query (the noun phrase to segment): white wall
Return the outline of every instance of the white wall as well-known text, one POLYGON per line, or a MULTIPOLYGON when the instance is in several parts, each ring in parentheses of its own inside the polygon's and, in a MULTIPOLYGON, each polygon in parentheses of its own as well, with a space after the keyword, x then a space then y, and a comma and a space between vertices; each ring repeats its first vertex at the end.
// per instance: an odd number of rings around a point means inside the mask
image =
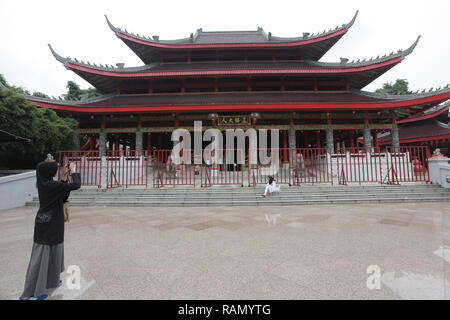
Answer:
POLYGON ((19 207, 25 205, 26 202, 31 200, 38 195, 36 185, 36 173, 34 170, 29 172, 19 174, 15 174, 3 177, 0 177, 0 209, 7 209, 19 207))

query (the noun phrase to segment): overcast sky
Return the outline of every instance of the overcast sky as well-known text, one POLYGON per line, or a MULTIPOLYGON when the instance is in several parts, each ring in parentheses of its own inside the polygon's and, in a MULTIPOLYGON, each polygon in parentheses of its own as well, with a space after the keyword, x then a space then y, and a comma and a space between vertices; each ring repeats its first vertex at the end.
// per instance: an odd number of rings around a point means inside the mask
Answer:
POLYGON ((115 26, 145 36, 159 35, 161 39, 167 40, 187 37, 201 27, 204 31, 255 30, 259 26, 276 36, 300 36, 304 32, 317 33, 349 22, 358 9, 358 18, 351 29, 320 61, 337 62, 341 56, 357 60, 408 48, 420 34, 422 37, 414 52, 403 61, 364 89, 373 91, 385 82, 401 78, 407 79, 412 90, 443 86, 450 82, 450 36, 449 28, 450 0, 396 0, 356 1, 351 0, 291 1, 251 1, 237 0, 216 1, 174 0, 166 1, 104 0, 50 1, 0 0, 0 30, 1 34, 0 71, 10 84, 56 96, 66 93, 66 82, 71 79, 87 89, 90 85, 71 71, 66 70, 52 55, 47 45, 51 44, 59 55, 110 65, 123 61, 127 67, 143 65, 137 57, 109 28, 104 17, 105 13, 115 26))

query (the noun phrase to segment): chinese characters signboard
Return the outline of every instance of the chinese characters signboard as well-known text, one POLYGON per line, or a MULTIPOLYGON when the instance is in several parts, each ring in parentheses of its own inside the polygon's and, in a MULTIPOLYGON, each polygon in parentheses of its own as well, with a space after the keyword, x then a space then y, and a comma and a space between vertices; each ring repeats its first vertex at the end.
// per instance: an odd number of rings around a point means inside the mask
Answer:
POLYGON ((236 115, 234 116, 219 116, 218 120, 218 124, 221 125, 234 125, 232 126, 241 125, 249 125, 250 123, 249 118, 248 116, 240 115, 236 115))

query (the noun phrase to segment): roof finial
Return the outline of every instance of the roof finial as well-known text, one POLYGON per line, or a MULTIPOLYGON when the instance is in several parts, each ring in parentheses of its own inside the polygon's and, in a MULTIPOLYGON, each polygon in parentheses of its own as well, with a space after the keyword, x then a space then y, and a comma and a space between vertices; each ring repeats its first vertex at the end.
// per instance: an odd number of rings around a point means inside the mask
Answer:
POLYGON ((347 29, 351 27, 354 23, 359 12, 359 10, 357 10, 354 16, 350 22, 346 25, 345 26, 347 29))
POLYGON ((48 44, 49 47, 52 53, 57 60, 64 64, 64 63, 68 60, 59 55, 55 52, 50 44, 48 44))
POLYGON ((113 26, 111 22, 109 20, 106 14, 105 15, 106 20, 108 24, 108 25, 112 31, 117 32, 118 30, 117 28, 113 26))
POLYGON ((421 38, 421 35, 419 35, 414 43, 407 49, 403 52, 403 55, 406 56, 410 54, 414 50, 418 43, 420 38, 421 38))

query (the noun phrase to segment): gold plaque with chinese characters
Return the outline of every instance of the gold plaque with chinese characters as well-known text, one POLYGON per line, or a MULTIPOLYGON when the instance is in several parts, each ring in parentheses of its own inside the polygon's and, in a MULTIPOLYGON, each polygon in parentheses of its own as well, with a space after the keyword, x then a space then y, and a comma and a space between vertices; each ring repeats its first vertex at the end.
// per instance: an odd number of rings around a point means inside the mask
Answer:
POLYGON ((219 116, 218 120, 218 124, 221 125, 227 126, 228 125, 232 126, 241 125, 245 126, 250 124, 249 117, 245 115, 236 115, 234 116, 219 116))

